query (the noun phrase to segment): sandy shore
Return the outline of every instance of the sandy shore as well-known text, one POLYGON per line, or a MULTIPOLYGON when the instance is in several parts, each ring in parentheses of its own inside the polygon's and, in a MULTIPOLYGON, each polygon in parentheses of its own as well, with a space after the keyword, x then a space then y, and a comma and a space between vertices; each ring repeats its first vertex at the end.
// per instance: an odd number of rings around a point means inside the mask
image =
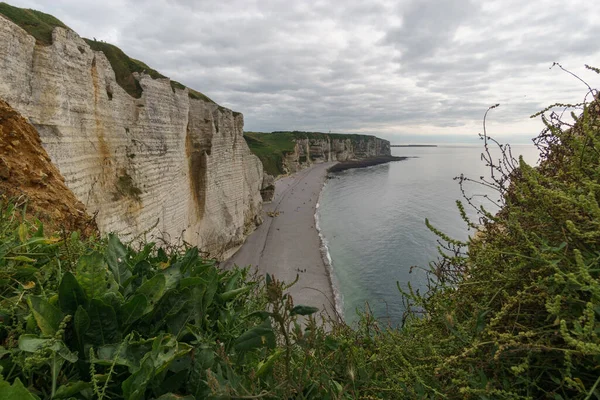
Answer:
POLYGON ((264 205, 263 215, 264 221, 247 239, 245 243, 224 265, 226 269, 234 265, 257 267, 260 272, 274 275, 277 279, 292 282, 298 274, 300 280, 289 290, 296 304, 315 306, 333 316, 335 308, 333 292, 328 271, 323 261, 320 248, 320 240, 314 217, 318 198, 327 174, 327 169, 334 163, 324 163, 315 165, 290 176, 279 179, 275 184, 275 194, 272 202, 264 205), (273 217, 267 216, 269 212, 280 213, 273 217))

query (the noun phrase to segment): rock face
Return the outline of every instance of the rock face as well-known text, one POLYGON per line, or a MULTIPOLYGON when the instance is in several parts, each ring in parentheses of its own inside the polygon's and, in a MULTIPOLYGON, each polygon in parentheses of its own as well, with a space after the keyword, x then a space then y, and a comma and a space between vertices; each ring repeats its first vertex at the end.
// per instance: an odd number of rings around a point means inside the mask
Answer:
POLYGON ((310 138, 302 139, 295 139, 295 147, 293 152, 286 154, 283 162, 285 170, 289 173, 293 173, 314 163, 336 161, 358 160, 370 157, 383 156, 387 156, 391 155, 390 145, 389 141, 372 136, 357 135, 354 139, 345 137, 338 139, 333 135, 324 135, 324 139, 314 139, 310 138))
POLYGON ((54 28, 52 46, 40 45, 22 29, 0 15, 0 96, 34 125, 49 156, 64 177, 66 184, 91 214, 96 214, 96 221, 101 232, 117 232, 131 239, 143 234, 150 238, 163 238, 171 243, 179 239, 199 247, 217 258, 226 258, 237 248, 260 221, 258 217, 262 203, 260 192, 263 179, 262 163, 250 151, 243 137, 243 116, 208 101, 189 98, 187 89, 172 89, 169 79, 153 79, 144 73, 135 76, 144 91, 140 99, 133 98, 117 84, 114 71, 102 52, 95 52, 74 32, 61 28, 54 28))
POLYGON ((44 223, 45 232, 50 234, 64 229, 68 232, 78 230, 86 236, 97 234, 97 229, 93 220, 86 213, 83 205, 65 185, 64 179, 45 151, 35 128, 16 111, 5 102, 0 99, 0 198, 9 198, 18 203, 23 202, 27 203, 26 211, 29 216, 37 218, 44 223))

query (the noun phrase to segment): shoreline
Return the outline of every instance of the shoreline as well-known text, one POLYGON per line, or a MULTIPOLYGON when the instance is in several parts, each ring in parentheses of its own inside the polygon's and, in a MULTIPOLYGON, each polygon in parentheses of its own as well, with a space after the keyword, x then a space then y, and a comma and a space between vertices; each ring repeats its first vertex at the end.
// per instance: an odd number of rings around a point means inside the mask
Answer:
POLYGON ((360 160, 352 160, 340 162, 331 166, 328 170, 328 172, 335 173, 350 169, 363 168, 374 166, 391 162, 396 161, 403 161, 411 157, 403 156, 393 156, 381 156, 371 157, 360 160))
POLYGON ((331 264, 325 261, 326 257, 323 253, 325 244, 318 228, 318 219, 317 212, 319 199, 327 177, 328 169, 336 163, 333 162, 315 164, 294 174, 280 178, 275 181, 275 192, 272 202, 264 204, 262 213, 263 223, 253 232, 248 237, 235 254, 221 264, 223 268, 231 268, 234 264, 242 267, 250 266, 262 274, 269 273, 277 279, 292 283, 298 275, 298 282, 288 290, 297 306, 299 304, 317 307, 332 318, 341 318, 340 307, 336 298, 331 264))
MULTIPOLYGON (((321 230, 319 212, 321 196, 327 184, 327 180, 325 180, 321 188, 315 209, 314 217, 315 227, 318 233, 320 244, 320 251, 322 260, 328 273, 330 285, 332 291, 333 299, 336 315, 342 320, 344 320, 343 303, 343 299, 340 286, 335 276, 335 272, 333 266, 333 261, 329 249, 328 243, 324 235, 321 230)), ((329 175, 329 171, 328 169, 326 176, 327 178, 329 175)))

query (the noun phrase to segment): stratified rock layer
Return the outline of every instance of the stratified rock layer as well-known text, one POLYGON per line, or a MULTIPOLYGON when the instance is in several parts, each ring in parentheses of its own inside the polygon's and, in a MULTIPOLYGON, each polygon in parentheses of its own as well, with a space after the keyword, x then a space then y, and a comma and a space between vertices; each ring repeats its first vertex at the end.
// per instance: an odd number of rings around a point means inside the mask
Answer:
POLYGON ((335 139, 335 135, 324 135, 324 139, 318 139, 309 138, 301 139, 295 139, 295 144, 294 151, 285 155, 283 162, 284 170, 289 173, 293 173, 314 163, 337 161, 359 160, 371 157, 384 156, 391 156, 390 145, 389 141, 372 136, 358 135, 354 138, 335 139))
POLYGON ((25 211, 28 215, 37 218, 44 223, 45 232, 50 234, 59 231, 79 231, 88 236, 98 233, 94 222, 86 213, 83 205, 66 186, 63 178, 57 168, 51 162, 49 157, 43 147, 36 129, 16 111, 5 102, 0 99, 0 198, 2 202, 9 200, 19 204, 26 203, 25 211))
POLYGON ((209 252, 213 256, 225 258, 240 245, 259 220, 261 205, 262 166, 257 157, 251 154, 243 137, 243 116, 210 102, 188 98, 188 90, 172 89, 169 79, 153 79, 144 73, 136 77, 144 91, 140 99, 133 98, 118 85, 111 65, 102 52, 95 52, 73 31, 55 27, 52 46, 37 45, 34 38, 0 15, 0 97, 31 121, 39 133, 43 146, 64 177, 67 185, 92 215, 97 213, 96 220, 101 232, 117 232, 129 239, 144 234, 174 241, 180 238, 209 252))

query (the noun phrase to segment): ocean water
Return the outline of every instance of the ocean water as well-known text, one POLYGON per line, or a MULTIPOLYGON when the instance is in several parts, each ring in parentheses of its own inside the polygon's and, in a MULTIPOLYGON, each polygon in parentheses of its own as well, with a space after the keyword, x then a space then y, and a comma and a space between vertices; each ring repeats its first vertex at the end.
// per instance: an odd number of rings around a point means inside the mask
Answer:
MULTIPOLYGON (((396 326, 400 323, 404 309, 398 286, 406 289, 409 281, 415 289, 425 290, 425 271, 438 257, 437 238, 425 225, 426 218, 437 228, 451 237, 462 240, 473 234, 462 220, 454 202, 463 197, 457 180, 452 179, 462 174, 473 179, 490 175, 489 170, 481 160, 482 146, 441 146, 433 148, 392 148, 392 155, 413 157, 406 160, 362 169, 346 170, 328 179, 321 193, 316 218, 324 246, 324 255, 329 261, 339 309, 350 324, 357 320, 357 310, 368 308, 378 319, 396 326)), ((483 204, 490 210, 497 210, 491 199, 500 198, 493 190, 479 185, 467 184, 466 191, 477 205, 483 204)), ((537 164, 539 156, 537 149, 531 145, 512 146, 513 156, 521 155, 528 164, 537 164)), ((467 214, 476 220, 476 211, 467 206, 467 214)), ((499 152, 493 151, 493 156, 498 158, 499 152)))

